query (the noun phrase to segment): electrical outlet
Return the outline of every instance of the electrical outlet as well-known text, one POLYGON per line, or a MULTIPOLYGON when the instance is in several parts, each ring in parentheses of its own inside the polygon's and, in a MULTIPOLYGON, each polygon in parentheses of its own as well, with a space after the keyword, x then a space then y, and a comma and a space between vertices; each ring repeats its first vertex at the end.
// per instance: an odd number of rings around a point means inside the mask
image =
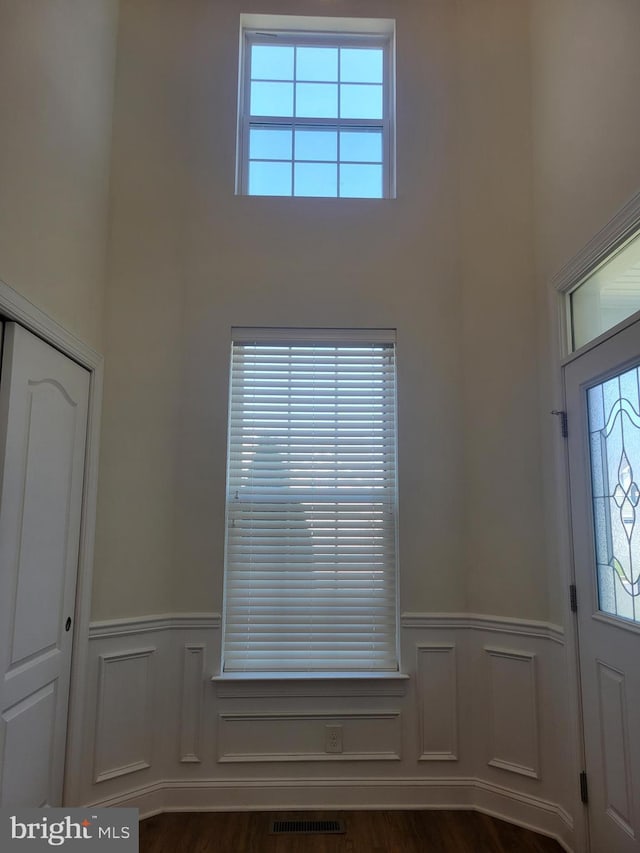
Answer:
POLYGON ((340 753, 343 751, 342 724, 325 725, 325 753, 340 753))

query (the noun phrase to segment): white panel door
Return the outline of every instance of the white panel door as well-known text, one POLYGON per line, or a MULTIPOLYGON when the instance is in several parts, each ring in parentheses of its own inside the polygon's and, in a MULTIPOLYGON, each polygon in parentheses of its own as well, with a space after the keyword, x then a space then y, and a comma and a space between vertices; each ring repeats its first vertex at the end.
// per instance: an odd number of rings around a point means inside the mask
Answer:
POLYGON ((569 429, 569 453, 574 556, 578 599, 578 624, 591 846, 593 853, 640 853, 640 323, 636 323, 571 362, 565 369, 565 386, 569 429))
POLYGON ((3 807, 61 806, 76 581, 78 557, 90 373, 19 325, 9 323, 5 325, 0 395, 0 803, 3 807))

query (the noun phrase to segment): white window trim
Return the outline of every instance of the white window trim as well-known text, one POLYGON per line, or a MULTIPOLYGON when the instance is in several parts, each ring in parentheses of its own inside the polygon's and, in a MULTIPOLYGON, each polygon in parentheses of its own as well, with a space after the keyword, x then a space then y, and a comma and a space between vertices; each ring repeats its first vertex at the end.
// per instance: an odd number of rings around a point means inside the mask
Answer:
MULTIPOLYGON (((314 126, 342 128, 369 127, 383 129, 383 199, 396 198, 395 167, 395 21, 388 19, 323 18, 292 16, 241 15, 236 179, 236 194, 248 196, 249 131, 251 123, 249 112, 250 96, 250 66, 251 46, 255 44, 279 44, 287 47, 303 44, 332 47, 346 47, 364 43, 383 49, 383 119, 312 118, 260 116, 254 123, 277 125, 294 128, 314 126)), ((293 196, 278 196, 280 198, 302 198, 293 196)), ((339 165, 339 137, 338 133, 338 161, 339 165)), ((382 199, 365 199, 376 202, 382 199)))
MULTIPOLYGON (((223 604, 219 675, 213 677, 213 681, 257 681, 272 680, 277 681, 320 680, 336 682, 346 679, 388 681, 409 678, 403 673, 401 656, 399 575, 400 571, 399 534, 399 501, 397 429, 398 406, 397 395, 397 373, 396 376, 395 423, 396 445, 395 496, 394 513, 395 557, 394 573, 395 595, 394 631, 396 670, 353 670, 329 671, 325 670, 245 671, 239 670, 225 671, 225 643, 227 604, 227 577, 228 483, 225 487, 225 543, 223 604)), ((331 344, 392 344, 397 359, 397 337, 395 329, 353 329, 264 327, 233 327, 229 342, 230 355, 234 344, 265 343, 280 343, 292 345, 320 343, 331 344)), ((226 477, 228 480, 230 442, 227 437, 226 477)), ((231 394, 229 393, 229 418, 231 409, 231 394)), ((229 372, 229 385, 231 385, 231 376, 229 372)))

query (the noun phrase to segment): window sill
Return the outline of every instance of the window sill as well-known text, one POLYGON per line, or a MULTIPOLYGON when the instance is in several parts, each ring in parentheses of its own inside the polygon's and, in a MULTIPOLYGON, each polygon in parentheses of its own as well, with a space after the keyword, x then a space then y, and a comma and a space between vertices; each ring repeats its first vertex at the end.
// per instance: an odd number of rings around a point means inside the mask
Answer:
POLYGON ((276 672, 253 673, 233 672, 213 676, 211 680, 216 686, 219 698, 247 698, 311 696, 403 696, 409 679, 408 674, 397 672, 276 672))

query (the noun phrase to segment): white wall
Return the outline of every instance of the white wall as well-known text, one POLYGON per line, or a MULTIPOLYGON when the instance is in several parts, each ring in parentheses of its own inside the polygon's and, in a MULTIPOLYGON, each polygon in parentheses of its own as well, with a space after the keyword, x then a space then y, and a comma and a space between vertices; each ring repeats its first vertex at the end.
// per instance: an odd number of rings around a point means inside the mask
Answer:
POLYGON ((0 0, 0 278, 95 348, 102 347, 102 312, 106 257, 108 184, 117 11, 117 0, 0 0))
MULTIPOLYGON (((474 610, 543 618, 547 612, 537 544, 541 510, 537 465, 535 318, 532 310, 530 98, 528 3, 507 0, 407 2, 392 8, 383 0, 342 5, 341 14, 397 17, 398 199, 388 201, 248 198, 234 196, 237 52, 240 3, 126 0, 121 4, 114 132, 105 409, 94 610, 96 618, 221 607, 228 349, 231 325, 394 326, 398 329, 401 601, 404 609, 422 611, 474 610)), ((253 12, 323 14, 322 2, 254 3, 253 12)))

